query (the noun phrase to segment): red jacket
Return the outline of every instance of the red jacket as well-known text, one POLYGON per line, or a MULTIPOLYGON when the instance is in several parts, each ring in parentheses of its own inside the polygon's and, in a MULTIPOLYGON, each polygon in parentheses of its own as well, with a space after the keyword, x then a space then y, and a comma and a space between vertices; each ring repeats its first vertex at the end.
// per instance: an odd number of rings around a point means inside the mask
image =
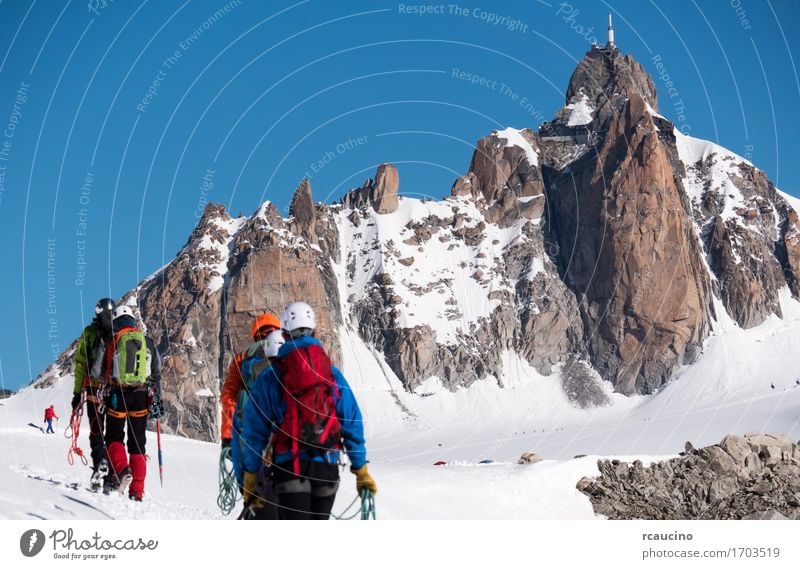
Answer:
POLYGON ((45 413, 44 420, 46 421, 54 419, 52 418, 58 419, 58 417, 52 407, 45 409, 45 413))

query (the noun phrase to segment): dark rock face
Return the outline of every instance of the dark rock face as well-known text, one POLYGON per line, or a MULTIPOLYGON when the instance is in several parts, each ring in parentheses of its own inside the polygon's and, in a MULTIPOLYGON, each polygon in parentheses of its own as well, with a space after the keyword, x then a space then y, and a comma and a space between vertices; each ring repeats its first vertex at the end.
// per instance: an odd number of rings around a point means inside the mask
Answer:
POLYGON ((615 460, 598 460, 601 476, 596 479, 583 478, 576 487, 589 497, 596 513, 614 519, 800 519, 800 446, 786 435, 749 433, 742 437, 728 435, 719 444, 697 450, 687 443, 687 452, 678 458, 644 467, 639 461, 629 464, 615 460))
POLYGON ((682 189, 676 182, 667 152, 641 97, 633 92, 618 114, 612 116, 607 131, 596 153, 586 154, 564 171, 544 167, 550 216, 547 221, 550 240, 557 244, 554 258, 566 283, 577 296, 593 363, 623 393, 649 393, 666 383, 676 367, 694 361, 709 327, 710 286, 702 262, 701 250, 682 202, 682 189))

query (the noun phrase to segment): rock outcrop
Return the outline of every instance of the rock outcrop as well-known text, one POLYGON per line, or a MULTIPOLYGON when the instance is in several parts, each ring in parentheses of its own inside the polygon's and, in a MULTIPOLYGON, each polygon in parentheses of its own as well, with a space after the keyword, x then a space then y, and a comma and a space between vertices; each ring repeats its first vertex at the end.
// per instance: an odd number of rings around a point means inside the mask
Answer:
POLYGON ((375 177, 375 182, 371 189, 371 200, 372 206, 377 213, 382 214, 392 213, 397 210, 398 204, 399 176, 396 167, 390 164, 381 164, 378 168, 375 177))
POLYGON ((714 283, 715 291, 731 316, 743 329, 759 325, 771 314, 782 315, 779 296, 780 290, 788 287, 794 297, 798 298, 800 277, 800 237, 797 214, 763 173, 742 159, 719 147, 710 144, 694 152, 685 137, 680 136, 677 143, 679 151, 686 163, 684 182, 691 200, 693 215, 707 255, 709 265, 716 279, 714 283))
MULTIPOLYGON (((700 246, 684 204, 683 189, 674 174, 669 152, 647 107, 656 103, 642 78, 628 77, 627 64, 609 71, 594 49, 578 67, 601 68, 600 79, 611 73, 605 84, 607 101, 601 104, 610 112, 597 114, 595 151, 586 153, 565 168, 544 166, 549 216, 547 220, 548 239, 555 243, 553 258, 565 282, 577 296, 591 359, 600 372, 623 393, 650 393, 668 381, 676 367, 695 361, 710 326, 711 289, 700 246), (638 93, 644 88, 647 100, 638 93)), ((577 70, 569 89, 580 90, 578 78, 585 76, 585 91, 595 89, 594 74, 577 70)))
POLYGON ((728 435, 717 445, 696 449, 689 443, 680 457, 644 467, 639 460, 630 464, 614 460, 600 460, 597 464, 601 474, 597 479, 583 478, 576 487, 589 497, 596 513, 614 519, 800 519, 800 446, 787 435, 748 433, 743 437, 728 435))

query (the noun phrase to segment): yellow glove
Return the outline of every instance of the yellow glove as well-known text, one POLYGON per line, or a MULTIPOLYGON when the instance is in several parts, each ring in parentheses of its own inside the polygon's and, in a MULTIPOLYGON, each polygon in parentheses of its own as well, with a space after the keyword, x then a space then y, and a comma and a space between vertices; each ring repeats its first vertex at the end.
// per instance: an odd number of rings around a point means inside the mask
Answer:
POLYGON ((244 475, 243 494, 244 504, 252 504, 256 506, 261 501, 259 497, 256 493, 257 479, 257 473, 245 471, 244 475))
POLYGON ((363 489, 369 490, 373 495, 377 493, 377 486, 374 480, 369 473, 367 469, 367 464, 358 469, 350 469, 356 476, 357 491, 359 495, 363 489))

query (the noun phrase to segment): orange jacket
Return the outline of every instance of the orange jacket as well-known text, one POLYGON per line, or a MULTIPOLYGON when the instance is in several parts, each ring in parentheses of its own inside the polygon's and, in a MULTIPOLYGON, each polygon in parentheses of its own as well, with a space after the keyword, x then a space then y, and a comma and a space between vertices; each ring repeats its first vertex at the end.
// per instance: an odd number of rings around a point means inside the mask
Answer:
POLYGON ((221 439, 232 439, 232 428, 233 416, 236 406, 238 393, 244 387, 244 383, 241 371, 241 366, 246 352, 236 353, 230 364, 221 392, 221 404, 222 408, 221 427, 221 439))

